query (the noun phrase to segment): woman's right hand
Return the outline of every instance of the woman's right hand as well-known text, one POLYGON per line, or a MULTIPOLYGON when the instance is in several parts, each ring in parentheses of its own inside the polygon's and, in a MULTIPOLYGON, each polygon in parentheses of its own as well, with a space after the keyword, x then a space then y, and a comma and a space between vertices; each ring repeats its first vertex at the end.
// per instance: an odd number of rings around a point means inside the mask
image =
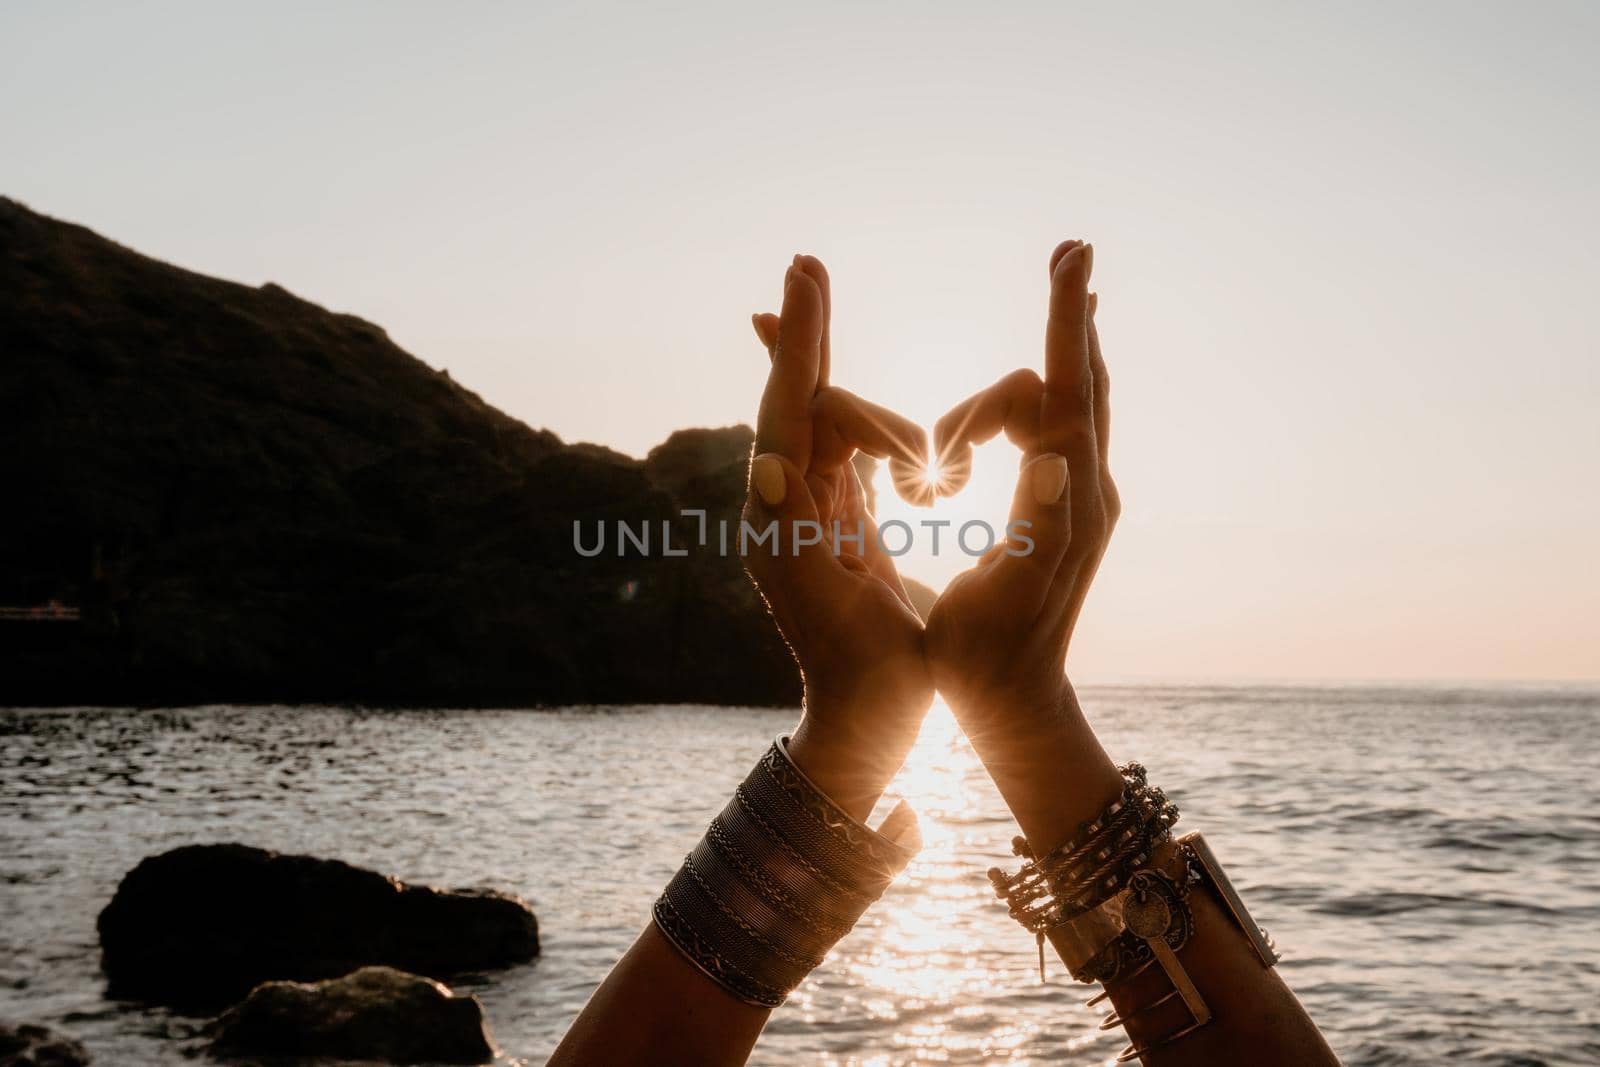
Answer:
POLYGON ((934 428, 935 453, 942 468, 961 472, 970 462, 971 446, 1004 431, 1025 453, 1008 529, 1029 523, 952 582, 935 604, 926 623, 925 647, 934 681, 982 755, 997 733, 1023 738, 1055 721, 1065 703, 1077 710, 1063 670, 1075 623, 1120 511, 1120 501, 1107 464, 1109 384, 1094 322, 1096 299, 1088 290, 1093 255, 1091 246, 1068 240, 1056 248, 1050 259, 1050 291, 1043 380, 1032 370, 1017 371, 951 410, 934 428))

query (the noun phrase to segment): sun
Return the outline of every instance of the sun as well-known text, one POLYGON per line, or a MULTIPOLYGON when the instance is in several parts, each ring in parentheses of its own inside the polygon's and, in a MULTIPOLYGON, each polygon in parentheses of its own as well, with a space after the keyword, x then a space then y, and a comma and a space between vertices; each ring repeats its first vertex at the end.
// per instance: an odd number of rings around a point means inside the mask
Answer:
POLYGON ((951 485, 941 464, 936 460, 926 460, 915 464, 901 458, 891 458, 888 467, 895 494, 900 498, 920 507, 932 506, 941 495, 948 495, 951 485))
POLYGON ((1018 469, 1018 452, 1002 439, 973 449, 970 457, 932 458, 919 465, 894 460, 878 469, 874 482, 877 511, 875 517, 900 572, 940 590, 957 574, 973 566, 994 539, 1003 541, 1018 469))

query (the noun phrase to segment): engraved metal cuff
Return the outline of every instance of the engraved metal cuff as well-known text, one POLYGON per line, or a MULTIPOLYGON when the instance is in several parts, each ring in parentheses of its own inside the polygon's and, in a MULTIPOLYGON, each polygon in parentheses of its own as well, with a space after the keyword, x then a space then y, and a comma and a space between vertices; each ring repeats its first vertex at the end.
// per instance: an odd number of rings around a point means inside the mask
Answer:
POLYGON ((778 738, 746 778, 655 903, 654 920, 661 933, 697 967, 740 1000, 766 1007, 777 1007, 891 883, 920 847, 914 819, 903 802, 884 824, 905 828, 889 836, 869 829, 830 801, 787 756, 787 738, 778 738))

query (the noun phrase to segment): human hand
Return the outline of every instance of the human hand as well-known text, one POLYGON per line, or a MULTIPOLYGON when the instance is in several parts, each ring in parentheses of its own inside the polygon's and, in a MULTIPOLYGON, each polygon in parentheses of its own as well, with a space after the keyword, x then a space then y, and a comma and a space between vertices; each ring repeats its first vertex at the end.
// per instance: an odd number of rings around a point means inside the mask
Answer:
POLYGON ((1044 380, 1031 370, 1017 371, 949 411, 935 426, 934 442, 939 464, 959 486, 970 466, 971 446, 1004 431, 1025 453, 1007 530, 1030 524, 953 580, 929 613, 924 645, 934 681, 976 744, 1000 716, 1050 715, 1071 699, 1063 669, 1077 617, 1120 512, 1120 500, 1107 466, 1109 384, 1094 321, 1097 298, 1086 290, 1092 269, 1092 246, 1067 240, 1052 252, 1044 380))
POLYGON ((933 685, 922 651, 922 624, 905 593, 891 558, 882 549, 850 458, 857 449, 882 458, 920 464, 927 453, 926 436, 914 423, 829 384, 831 293, 826 270, 815 258, 798 255, 786 274, 781 315, 755 315, 755 328, 773 360, 760 411, 743 520, 759 532, 775 521, 779 533, 771 548, 752 544, 742 557, 801 667, 805 685, 805 714, 790 743, 790 756, 834 802, 858 818, 864 818, 904 760, 932 697, 933 685))

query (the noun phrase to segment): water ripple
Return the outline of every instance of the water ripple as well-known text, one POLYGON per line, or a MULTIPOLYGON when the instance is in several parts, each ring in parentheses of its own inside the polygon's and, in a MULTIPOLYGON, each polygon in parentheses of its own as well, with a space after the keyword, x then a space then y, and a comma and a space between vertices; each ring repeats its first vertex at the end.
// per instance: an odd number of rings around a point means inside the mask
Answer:
MULTIPOLYGON (((460 981, 482 998, 507 1064, 538 1063, 645 919, 651 899, 769 739, 788 725, 793 713, 695 707, 472 712, 210 707, 148 710, 0 710, 0 1016, 51 1022, 80 1036, 104 1063, 186 1064, 197 1021, 104 999, 93 922, 123 873, 142 857, 183 843, 231 840, 346 859, 426 883, 510 888, 534 902, 547 938, 538 963, 460 981)), ((1600 702, 1590 691, 1554 689, 1208 687, 1095 688, 1083 701, 1115 757, 1141 759, 1183 806, 1183 829, 1204 828, 1253 908, 1287 952, 1283 970, 1351 1067, 1412 1064, 1563 1065, 1600 1063, 1600 702)), ((901 880, 770 1023, 753 1064, 1105 1064, 1121 1047, 1058 969, 1041 985, 1033 945, 996 907, 982 870, 1009 860, 1012 820, 952 722, 935 712, 898 786, 921 812, 926 847, 901 880)))

